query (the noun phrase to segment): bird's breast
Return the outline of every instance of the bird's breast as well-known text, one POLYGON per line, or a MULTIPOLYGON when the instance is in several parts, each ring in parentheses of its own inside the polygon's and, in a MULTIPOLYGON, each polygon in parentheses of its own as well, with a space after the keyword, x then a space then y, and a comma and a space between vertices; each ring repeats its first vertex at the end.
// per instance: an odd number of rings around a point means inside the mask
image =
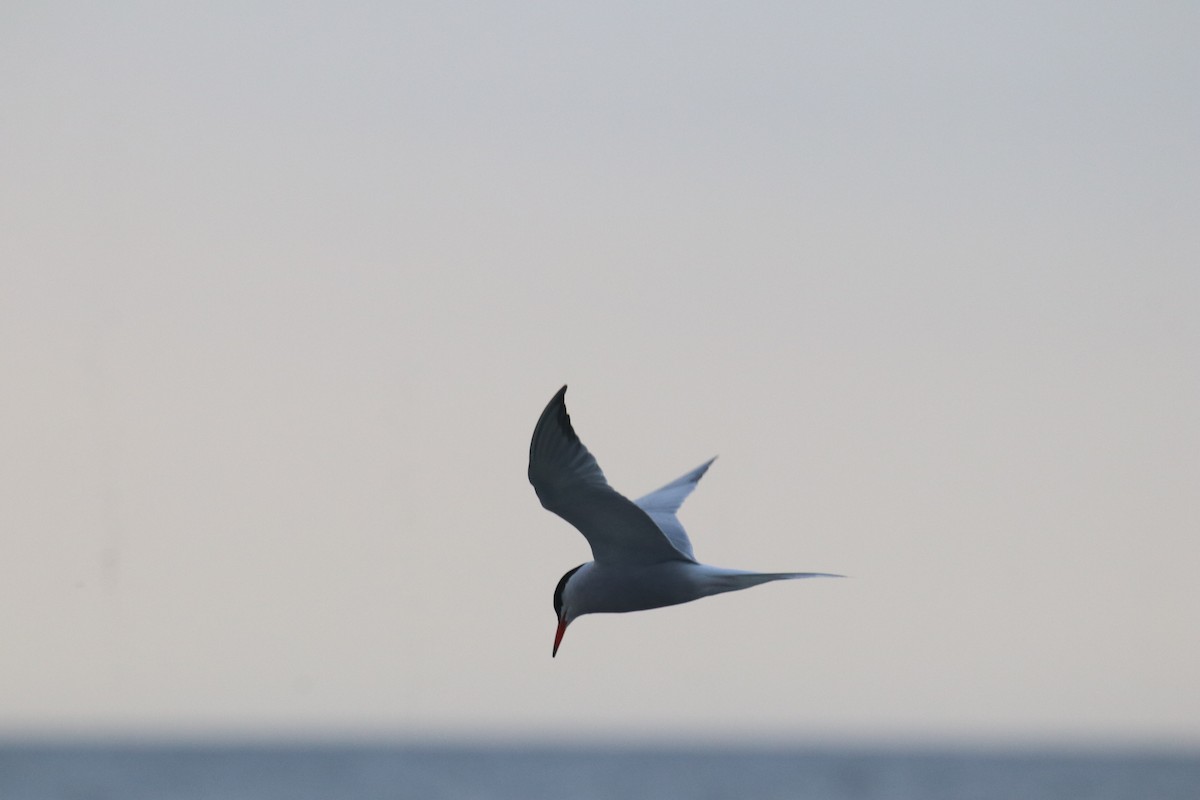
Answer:
POLYGON ((578 614, 595 613, 623 613, 684 603, 704 596, 704 575, 697 564, 680 561, 672 561, 646 565, 632 565, 593 563, 580 571, 571 582, 574 597, 567 598, 578 614))

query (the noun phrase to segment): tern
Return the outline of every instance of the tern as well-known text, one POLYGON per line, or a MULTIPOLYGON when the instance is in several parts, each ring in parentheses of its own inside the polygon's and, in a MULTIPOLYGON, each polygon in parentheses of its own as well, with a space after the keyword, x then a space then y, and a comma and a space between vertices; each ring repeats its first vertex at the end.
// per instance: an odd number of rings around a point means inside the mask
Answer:
POLYGON ((800 572, 764 573, 711 566, 696 561, 691 542, 675 513, 716 458, 633 502, 610 487, 596 460, 574 431, 565 404, 566 385, 548 402, 537 423, 531 440, 528 476, 542 505, 578 529, 589 543, 594 559, 565 572, 555 588, 552 601, 558 622, 551 657, 556 656, 566 629, 579 616, 594 613, 623 613, 680 604, 721 593, 744 589, 773 581, 823 577, 843 577, 832 573, 800 572))

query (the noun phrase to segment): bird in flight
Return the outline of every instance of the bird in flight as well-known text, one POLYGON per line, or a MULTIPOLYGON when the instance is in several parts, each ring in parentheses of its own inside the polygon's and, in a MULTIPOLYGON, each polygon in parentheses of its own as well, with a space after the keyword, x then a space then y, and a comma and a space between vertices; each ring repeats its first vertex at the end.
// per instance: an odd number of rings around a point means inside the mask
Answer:
POLYGON ((630 612, 678 604, 721 593, 739 590, 773 581, 818 577, 843 577, 828 573, 800 572, 763 573, 710 566, 696 561, 691 542, 675 513, 716 458, 634 502, 610 487, 596 460, 575 433, 565 406, 565 385, 551 399, 538 420, 531 440, 528 476, 542 505, 577 528, 590 545, 594 559, 564 573, 554 590, 553 603, 558 622, 551 656, 556 656, 568 624, 583 614, 630 612))

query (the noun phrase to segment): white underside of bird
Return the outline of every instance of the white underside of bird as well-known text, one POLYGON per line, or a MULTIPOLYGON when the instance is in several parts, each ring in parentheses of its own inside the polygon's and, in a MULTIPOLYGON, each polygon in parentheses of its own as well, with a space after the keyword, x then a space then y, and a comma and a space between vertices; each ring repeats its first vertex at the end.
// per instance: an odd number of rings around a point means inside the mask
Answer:
POLYGON ((528 476, 543 506, 576 527, 590 544, 594 560, 565 573, 554 592, 554 604, 558 622, 552 655, 556 654, 567 626, 577 617, 591 613, 621 613, 674 605, 716 594, 743 589, 773 581, 820 577, 842 577, 831 573, 809 572, 765 573, 717 567, 697 562, 690 540, 675 513, 715 459, 710 460, 676 480, 633 502, 611 488, 595 459, 575 433, 565 407, 566 385, 548 403, 537 423, 531 442, 528 476))

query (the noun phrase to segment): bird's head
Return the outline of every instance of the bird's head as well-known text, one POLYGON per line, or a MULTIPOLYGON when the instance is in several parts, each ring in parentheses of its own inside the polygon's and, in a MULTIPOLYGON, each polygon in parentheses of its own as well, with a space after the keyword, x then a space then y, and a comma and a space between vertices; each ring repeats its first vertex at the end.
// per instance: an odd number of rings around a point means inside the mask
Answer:
POLYGON ((560 579, 554 590, 553 599, 554 610, 557 618, 557 627, 552 652, 552 657, 556 656, 558 650, 566 628, 577 615, 568 603, 564 598, 570 578, 583 566, 582 564, 565 573, 560 579))

